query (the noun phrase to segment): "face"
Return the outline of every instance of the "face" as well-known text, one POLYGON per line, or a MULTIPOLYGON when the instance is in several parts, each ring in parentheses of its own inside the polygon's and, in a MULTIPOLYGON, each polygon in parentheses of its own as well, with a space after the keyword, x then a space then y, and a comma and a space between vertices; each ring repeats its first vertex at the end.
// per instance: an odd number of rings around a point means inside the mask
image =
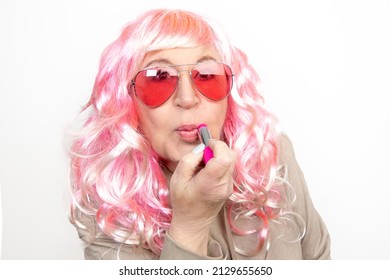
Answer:
POLYGON ((202 62, 220 61, 220 57, 214 48, 203 46, 192 48, 176 48, 151 52, 147 54, 140 68, 174 65, 186 65, 184 66, 174 67, 180 72, 180 78, 179 83, 175 91, 169 99, 165 103, 160 106, 153 108, 148 107, 141 103, 137 100, 136 104, 140 120, 140 128, 151 144, 153 148, 159 155, 169 169, 173 172, 178 162, 185 153, 187 153, 200 143, 197 134, 197 126, 203 123, 207 124, 211 134, 214 139, 220 139, 226 115, 228 103, 227 98, 217 101, 213 101, 202 95, 195 87, 192 82, 189 74, 186 70, 190 70, 193 66, 185 64, 194 64, 202 62))

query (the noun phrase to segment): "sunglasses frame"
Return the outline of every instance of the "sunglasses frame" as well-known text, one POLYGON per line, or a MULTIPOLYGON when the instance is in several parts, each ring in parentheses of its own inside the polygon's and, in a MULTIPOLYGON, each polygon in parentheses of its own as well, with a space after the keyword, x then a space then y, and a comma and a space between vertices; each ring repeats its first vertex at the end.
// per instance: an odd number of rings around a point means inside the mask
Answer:
POLYGON ((164 66, 158 66, 148 67, 141 70, 137 72, 137 73, 131 81, 129 85, 129 92, 131 92, 131 88, 133 88, 134 94, 139 102, 148 107, 152 108, 156 108, 162 105, 169 100, 176 91, 181 79, 181 72, 186 72, 189 74, 191 82, 198 92, 199 92, 204 96, 210 100, 217 101, 223 100, 225 98, 230 95, 231 91, 233 87, 233 79, 234 75, 230 66, 222 62, 214 61, 204 62, 190 64, 168 65, 164 66), (157 68, 169 68, 175 71, 177 74, 178 79, 174 88, 167 99, 159 105, 154 106, 145 104, 142 100, 138 97, 136 89, 136 80, 138 75, 146 70, 154 69, 157 68), (229 91, 223 98, 219 99, 213 99, 205 95, 198 87, 195 83, 192 76, 192 72, 197 66, 206 64, 220 64, 226 67, 230 70, 231 75, 225 75, 231 78, 229 91), (189 69, 183 69, 179 70, 175 68, 184 66, 193 66, 189 69))

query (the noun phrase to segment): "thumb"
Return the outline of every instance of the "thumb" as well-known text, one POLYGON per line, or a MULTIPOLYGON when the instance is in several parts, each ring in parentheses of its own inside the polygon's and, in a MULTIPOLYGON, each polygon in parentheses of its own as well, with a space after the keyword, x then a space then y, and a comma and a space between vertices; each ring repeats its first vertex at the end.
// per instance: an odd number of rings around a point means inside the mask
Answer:
POLYGON ((196 172, 198 167, 202 160, 203 152, 205 148, 205 146, 202 142, 201 144, 197 146, 190 152, 184 155, 179 162, 174 173, 176 180, 184 182, 189 182, 193 177, 196 172))

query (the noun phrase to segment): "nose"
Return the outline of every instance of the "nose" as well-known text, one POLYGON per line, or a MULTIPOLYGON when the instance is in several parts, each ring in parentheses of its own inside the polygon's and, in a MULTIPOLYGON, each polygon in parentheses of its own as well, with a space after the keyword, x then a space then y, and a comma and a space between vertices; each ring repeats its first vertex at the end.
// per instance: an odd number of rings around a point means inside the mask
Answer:
POLYGON ((180 77, 179 82, 179 84, 177 90, 174 97, 174 104, 185 109, 189 109, 195 106, 200 102, 199 97, 196 89, 191 80, 191 77, 189 72, 185 70, 183 70, 179 72, 180 77))

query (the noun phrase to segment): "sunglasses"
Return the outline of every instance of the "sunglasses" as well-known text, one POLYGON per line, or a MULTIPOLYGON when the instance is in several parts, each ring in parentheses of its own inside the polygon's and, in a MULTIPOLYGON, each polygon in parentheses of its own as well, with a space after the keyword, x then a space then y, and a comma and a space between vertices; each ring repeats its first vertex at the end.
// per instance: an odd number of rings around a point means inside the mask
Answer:
POLYGON ((184 71, 189 73, 192 83, 198 91, 206 97, 214 101, 218 101, 223 99, 228 96, 231 90, 233 82, 233 76, 232 71, 228 65, 218 62, 203 62, 205 63, 168 66, 162 66, 147 68, 139 71, 131 82, 129 87, 134 87, 134 92, 138 100, 148 107, 158 107, 167 101, 177 89, 180 78, 180 73, 184 71), (186 66, 194 66, 188 70, 177 70, 172 67, 186 66))

